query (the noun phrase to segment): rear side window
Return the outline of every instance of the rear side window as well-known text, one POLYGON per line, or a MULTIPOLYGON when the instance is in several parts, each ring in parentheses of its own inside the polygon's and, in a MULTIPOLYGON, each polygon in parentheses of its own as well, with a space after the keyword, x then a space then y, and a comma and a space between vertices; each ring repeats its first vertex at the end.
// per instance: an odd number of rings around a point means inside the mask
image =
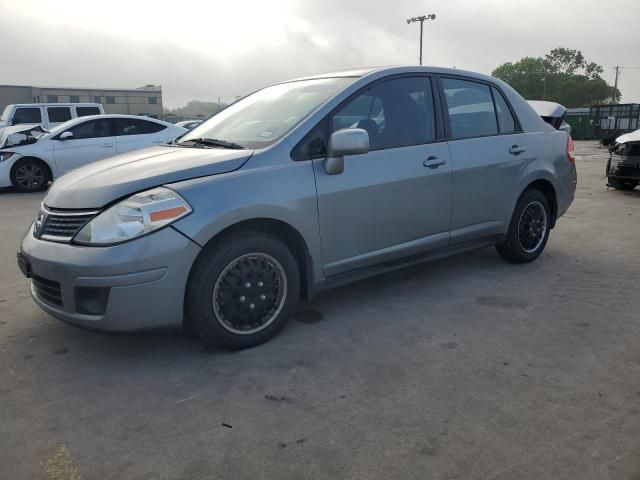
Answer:
POLYGON ((457 138, 463 138, 496 135, 499 131, 491 91, 489 85, 471 81, 447 78, 443 78, 442 82, 448 109, 452 137, 457 138))
POLYGON ((71 109, 68 107, 48 107, 47 110, 48 117, 50 122, 59 123, 68 121, 72 118, 71 113, 71 109))
POLYGON ((500 91, 493 87, 492 90, 495 103, 495 107, 499 126, 500 133, 512 133, 516 131, 517 127, 515 119, 510 110, 506 101, 500 91))
POLYGON ((435 120, 433 96, 430 77, 403 77, 386 81, 375 85, 353 99, 337 111, 330 119, 330 132, 346 128, 362 128, 368 132, 371 150, 387 149, 427 143, 435 140, 435 120))
POLYGON ((94 115, 99 115, 100 111, 98 107, 76 107, 77 116, 80 117, 94 115))
POLYGON ((90 120, 80 124, 76 125, 68 130, 73 134, 73 140, 95 138, 108 137, 113 135, 110 121, 106 119, 101 119, 97 120, 90 120))
POLYGON ((35 123, 41 123, 42 121, 40 108, 28 107, 21 108, 17 108, 15 111, 12 123, 13 125, 35 123))
POLYGON ((140 135, 145 134, 152 134, 163 130, 167 127, 161 124, 140 119, 125 119, 121 118, 116 120, 116 136, 140 135))

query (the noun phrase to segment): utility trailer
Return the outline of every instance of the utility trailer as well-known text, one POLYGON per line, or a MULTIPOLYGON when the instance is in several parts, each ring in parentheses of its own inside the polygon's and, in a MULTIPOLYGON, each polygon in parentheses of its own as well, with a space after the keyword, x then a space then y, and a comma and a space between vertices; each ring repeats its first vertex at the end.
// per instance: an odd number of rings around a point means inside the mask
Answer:
POLYGON ((640 127, 640 104, 633 103, 621 104, 599 105, 590 107, 590 118, 595 130, 596 136, 600 141, 603 146, 610 146, 614 144, 616 139, 621 135, 635 131, 640 127))

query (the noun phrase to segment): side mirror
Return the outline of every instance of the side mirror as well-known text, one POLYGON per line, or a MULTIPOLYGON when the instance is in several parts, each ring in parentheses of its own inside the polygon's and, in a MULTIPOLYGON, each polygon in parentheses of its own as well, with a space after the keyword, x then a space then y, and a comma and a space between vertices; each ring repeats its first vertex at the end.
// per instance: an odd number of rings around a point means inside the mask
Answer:
POLYGON ((71 139, 74 137, 73 133, 69 131, 64 131, 66 132, 61 133, 58 138, 60 140, 66 140, 71 139))
POLYGON ((343 129, 335 132, 329 137, 328 156, 324 163, 325 170, 328 175, 332 175, 341 174, 344 170, 344 155, 355 155, 367 153, 369 150, 369 136, 367 130, 356 128, 354 129, 343 129))

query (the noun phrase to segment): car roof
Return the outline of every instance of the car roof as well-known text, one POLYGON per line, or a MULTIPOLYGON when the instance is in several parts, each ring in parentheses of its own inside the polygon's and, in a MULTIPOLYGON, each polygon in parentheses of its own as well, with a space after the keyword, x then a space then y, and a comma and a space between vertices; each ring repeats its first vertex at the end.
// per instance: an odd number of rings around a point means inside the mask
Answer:
POLYGON ((51 136, 51 134, 56 134, 61 131, 65 130, 88 120, 99 119, 117 119, 121 118, 126 119, 141 119, 143 120, 161 124, 167 126, 175 126, 174 124, 157 119, 145 116, 137 115, 104 114, 100 115, 93 115, 78 117, 58 125, 49 131, 51 132, 46 136, 51 136))
POLYGON ((85 107, 83 106, 92 107, 100 107, 103 105, 99 103, 92 103, 86 102, 82 103, 68 102, 60 102, 58 103, 27 103, 11 104, 11 106, 18 107, 52 107, 59 106, 63 107, 68 106, 85 107))
POLYGON ((168 125, 174 125, 172 124, 161 120, 146 116, 138 115, 132 115, 110 114, 101 114, 97 115, 93 115, 78 117, 70 120, 66 122, 70 126, 87 120, 98 119, 116 119, 120 118, 125 119, 140 119, 168 125))
POLYGON ((297 81, 328 78, 355 77, 362 77, 374 74, 377 76, 383 76, 386 74, 421 73, 433 73, 449 75, 458 75, 475 78, 487 81, 496 81, 496 79, 487 75, 462 69, 421 65, 396 66, 375 66, 358 68, 347 70, 337 71, 301 77, 285 81, 280 83, 287 83, 297 81))
POLYGON ((295 81, 299 81, 316 79, 329 78, 352 77, 361 77, 367 74, 380 69, 384 69, 386 67, 363 67, 361 68, 357 68, 311 75, 291 79, 280 83, 286 83, 295 81))

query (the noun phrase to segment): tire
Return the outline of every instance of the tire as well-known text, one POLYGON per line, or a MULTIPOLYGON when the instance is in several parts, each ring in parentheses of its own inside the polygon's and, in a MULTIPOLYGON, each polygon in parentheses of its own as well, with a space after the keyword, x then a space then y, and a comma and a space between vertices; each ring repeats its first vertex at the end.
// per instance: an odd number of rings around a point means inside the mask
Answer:
POLYGON ((13 186, 16 191, 25 193, 34 192, 45 190, 51 178, 50 170, 44 162, 36 158, 25 158, 17 161, 13 166, 10 173, 10 179, 13 186))
POLYGON ((630 191, 634 189, 639 183, 639 181, 633 180, 623 180, 612 178, 608 178, 608 185, 613 188, 617 190, 630 191))
POLYGON ((543 251, 547 243, 550 230, 551 216, 551 211, 548 200, 540 190, 534 189, 527 189, 520 197, 515 207, 505 241, 496 245, 496 249, 501 256, 512 263, 527 263, 536 259, 543 251))
POLYGON ((226 236, 205 248, 194 264, 187 287, 185 303, 187 320, 206 344, 234 350, 256 346, 272 338, 283 328, 294 311, 299 297, 300 281, 298 264, 288 245, 275 235, 259 231, 241 231, 226 236))

